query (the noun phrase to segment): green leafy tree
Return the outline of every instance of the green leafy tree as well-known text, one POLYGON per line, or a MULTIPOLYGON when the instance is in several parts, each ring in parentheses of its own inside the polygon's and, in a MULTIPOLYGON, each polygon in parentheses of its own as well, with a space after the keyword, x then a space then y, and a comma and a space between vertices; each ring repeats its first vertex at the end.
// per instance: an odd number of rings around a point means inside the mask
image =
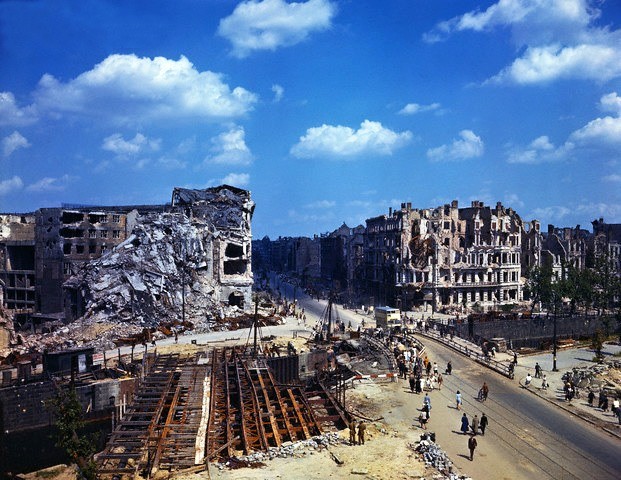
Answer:
POLYGON ((591 346, 595 352, 599 362, 602 358, 602 352, 604 340, 604 335, 602 331, 598 328, 594 333, 592 339, 591 346))
POLYGON ((527 280, 525 286, 525 292, 531 301, 531 311, 533 311, 537 303, 541 303, 543 305, 549 304, 550 300, 552 297, 552 270, 550 266, 546 265, 535 266, 530 269, 527 274, 527 280))
POLYGON ((93 457, 95 446, 93 439, 78 433, 84 426, 84 419, 82 407, 74 387, 66 389, 58 389, 56 394, 48 403, 48 408, 53 412, 55 419, 55 426, 57 430, 56 439, 56 445, 60 448, 64 449, 71 459, 77 465, 79 478, 87 480, 93 480, 97 478, 96 467, 93 457))

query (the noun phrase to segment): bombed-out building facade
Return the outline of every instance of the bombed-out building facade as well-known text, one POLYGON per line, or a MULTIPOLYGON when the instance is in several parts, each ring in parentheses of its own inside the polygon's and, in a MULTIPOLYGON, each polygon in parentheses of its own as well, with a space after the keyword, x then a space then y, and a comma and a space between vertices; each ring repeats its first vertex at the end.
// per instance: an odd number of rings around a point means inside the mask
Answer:
POLYGON ((159 303, 179 311, 179 303, 202 295, 210 298, 212 305, 223 304, 246 309, 250 307, 253 278, 251 264, 251 222, 254 206, 248 191, 225 185, 201 190, 174 188, 170 204, 156 205, 97 207, 64 204, 61 208, 42 208, 33 213, 0 215, 0 285, 3 307, 11 312, 18 323, 29 322, 35 323, 50 319, 74 319, 93 312, 119 307, 135 314, 145 302, 155 304, 159 303), (116 307, 102 297, 120 283, 128 287, 116 291, 116 307))
MULTIPOLYGON (((497 202, 495 206, 489 206, 480 201, 472 201, 469 206, 460 207, 457 200, 435 208, 413 208, 411 203, 402 203, 399 209, 389 209, 388 213, 367 219, 364 226, 348 229, 341 227, 333 232, 314 238, 319 252, 319 282, 335 289, 340 285, 340 295, 359 304, 374 305, 389 305, 406 310, 419 309, 426 311, 495 310, 519 304, 526 299, 523 287, 531 268, 550 266, 556 278, 561 278, 569 264, 579 269, 588 268, 595 257, 606 256, 615 274, 621 274, 621 225, 605 223, 602 218, 593 222, 593 233, 579 227, 557 227, 551 224, 543 231, 538 220, 525 222, 514 209, 497 202), (339 268, 346 270, 338 276, 339 268)), ((266 238, 254 246, 261 251, 270 270, 300 275, 307 267, 295 253, 299 243, 297 238, 285 237, 271 242, 266 238)))
POLYGON ((389 214, 368 219, 365 242, 365 273, 367 290, 372 296, 373 303, 392 304, 407 309, 418 307, 437 309, 457 306, 489 308, 521 301, 520 266, 522 221, 515 211, 498 203, 494 209, 476 200, 468 208, 459 208, 457 200, 434 209, 413 209, 410 203, 403 203, 398 210, 389 210, 389 214))

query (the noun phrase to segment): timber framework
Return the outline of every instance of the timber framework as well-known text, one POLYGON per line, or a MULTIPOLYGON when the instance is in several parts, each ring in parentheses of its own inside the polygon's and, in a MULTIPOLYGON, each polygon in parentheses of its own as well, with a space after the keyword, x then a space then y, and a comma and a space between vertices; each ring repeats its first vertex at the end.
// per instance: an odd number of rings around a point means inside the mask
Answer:
POLYGON ((173 354, 157 356, 146 374, 133 402, 112 433, 106 447, 97 457, 98 474, 100 478, 120 479, 140 476, 151 479, 158 472, 191 472, 205 469, 207 462, 226 459, 279 447, 286 443, 309 439, 327 431, 345 428, 350 418, 339 401, 317 377, 303 384, 296 379, 281 382, 276 379, 266 357, 246 354, 243 349, 229 348, 218 348, 192 356, 173 354))

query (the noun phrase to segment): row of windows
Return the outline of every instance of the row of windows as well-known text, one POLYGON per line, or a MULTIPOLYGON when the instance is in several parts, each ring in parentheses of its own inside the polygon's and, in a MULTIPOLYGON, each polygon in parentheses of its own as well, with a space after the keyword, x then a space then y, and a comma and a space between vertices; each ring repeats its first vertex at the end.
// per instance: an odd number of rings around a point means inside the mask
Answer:
MULTIPOLYGON (((88 237, 91 238, 96 238, 99 234, 99 238, 108 238, 109 231, 107 230, 101 230, 89 229, 88 233, 88 237)), ((119 230, 112 230, 112 237, 110 238, 116 239, 120 238, 121 231, 119 230)))
POLYGON ((98 254, 102 254, 106 252, 109 246, 105 245, 99 245, 91 244, 86 247, 85 245, 81 244, 77 244, 65 243, 63 246, 63 252, 65 255, 78 254, 83 254, 88 253, 89 255, 98 254))

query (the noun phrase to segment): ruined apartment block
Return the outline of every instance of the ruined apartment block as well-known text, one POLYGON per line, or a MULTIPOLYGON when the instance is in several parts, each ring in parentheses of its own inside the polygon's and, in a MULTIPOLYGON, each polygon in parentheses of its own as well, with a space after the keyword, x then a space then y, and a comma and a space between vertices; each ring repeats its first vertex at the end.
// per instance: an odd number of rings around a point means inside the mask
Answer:
MULTIPOLYGON (((128 209, 109 207, 82 207, 76 206, 72 208, 43 208, 36 211, 35 249, 37 313, 44 315, 63 312, 63 283, 73 275, 80 266, 103 255, 125 240, 132 223, 128 221, 128 209)), ((129 218, 135 218, 135 213, 129 218)))
MULTIPOLYGON (((18 325, 32 319, 34 324, 49 320, 74 320, 94 307, 88 303, 94 300, 93 290, 87 285, 90 281, 102 286, 116 277, 115 289, 119 284, 128 285, 129 291, 119 291, 114 301, 126 302, 126 306, 115 305, 113 309, 135 311, 134 301, 146 283, 162 284, 163 278, 172 273, 176 276, 171 294, 172 302, 181 303, 181 282, 186 281, 190 293, 192 278, 208 278, 204 284, 196 284, 200 290, 197 297, 243 308, 251 304, 252 271, 251 264, 251 221, 254 205, 248 191, 225 185, 204 190, 174 189, 171 204, 110 207, 65 205, 61 208, 42 208, 32 214, 0 216, 0 284, 4 307, 11 312, 18 325), (176 226, 190 225, 170 241, 178 244, 176 249, 162 249, 163 254, 173 256, 164 260, 155 258, 149 265, 143 252, 141 261, 127 265, 128 271, 113 262, 123 262, 128 255, 111 255, 123 244, 123 251, 139 249, 140 243, 133 234, 136 228, 144 235, 143 241, 159 244, 176 226), (178 271, 185 268, 182 255, 192 248, 190 242, 185 249, 183 238, 196 244, 191 270, 184 276, 178 271), (110 259, 94 265, 101 258, 110 259), (183 234, 191 231, 193 236, 183 234)), ((96 297, 107 309, 113 302, 108 298, 96 297)), ((159 302, 162 297, 152 291, 149 301, 159 302)), ((173 304, 162 306, 173 310, 173 304)))
POLYGON ((12 215, 8 214, 0 215, 0 288, 3 298, 3 305, 18 317, 26 316, 34 311, 36 301, 35 290, 35 264, 34 259, 35 243, 34 239, 35 223, 35 214, 12 215))
POLYGON ((377 217, 367 220, 365 248, 365 267, 367 290, 372 293, 371 301, 375 303, 393 303, 402 308, 430 306, 434 309, 457 306, 491 308, 520 301, 522 297, 520 284, 521 268, 521 243, 522 221, 515 211, 498 203, 494 209, 476 201, 468 208, 458 208, 458 201, 433 209, 412 209, 411 203, 403 203, 400 210, 389 211, 389 215, 377 217))

